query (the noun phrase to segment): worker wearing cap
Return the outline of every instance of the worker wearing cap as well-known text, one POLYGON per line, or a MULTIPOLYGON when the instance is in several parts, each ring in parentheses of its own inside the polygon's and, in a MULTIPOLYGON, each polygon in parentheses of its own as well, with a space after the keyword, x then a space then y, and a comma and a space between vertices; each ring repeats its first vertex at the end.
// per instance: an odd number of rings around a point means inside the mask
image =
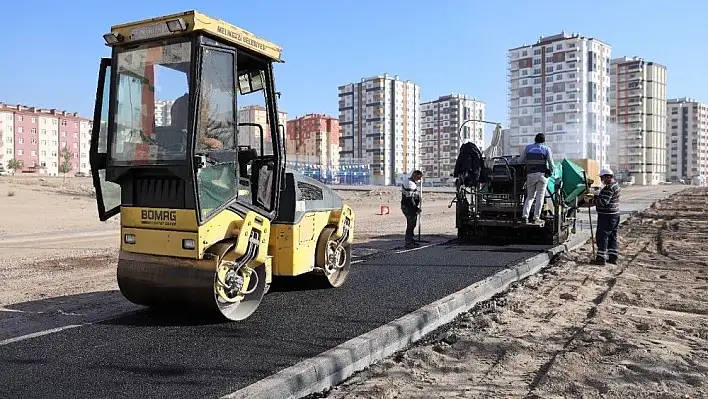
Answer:
POLYGON ((618 232, 620 220, 619 208, 620 198, 620 185, 614 180, 613 171, 607 167, 600 170, 600 178, 604 186, 595 199, 595 205, 598 216, 596 235, 597 249, 596 264, 604 265, 606 261, 612 264, 616 264, 618 259, 618 232))
POLYGON ((520 158, 520 162, 526 164, 526 195, 522 212, 522 223, 528 223, 529 216, 534 199, 536 200, 534 211, 534 218, 533 223, 539 224, 541 211, 544 203, 548 180, 554 167, 553 157, 551 149, 545 145, 545 136, 542 132, 535 135, 534 143, 527 145, 520 158))
POLYGON ((419 170, 415 170, 411 175, 401 186, 401 209, 406 218, 407 223, 405 235, 405 244, 406 248, 412 248, 420 245, 414 241, 414 230, 416 226, 418 216, 421 212, 420 205, 421 197, 418 185, 424 174, 419 170))

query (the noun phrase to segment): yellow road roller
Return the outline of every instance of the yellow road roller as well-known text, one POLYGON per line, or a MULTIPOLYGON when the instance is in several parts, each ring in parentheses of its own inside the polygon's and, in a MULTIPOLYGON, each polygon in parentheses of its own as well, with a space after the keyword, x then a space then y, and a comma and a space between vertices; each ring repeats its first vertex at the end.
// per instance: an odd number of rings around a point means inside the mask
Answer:
POLYGON ((121 293, 131 302, 157 308, 210 312, 234 322, 248 318, 258 306, 275 277, 313 275, 305 279, 338 288, 345 282, 351 267, 351 247, 354 237, 354 212, 327 186, 286 167, 285 130, 279 117, 273 64, 282 62, 280 47, 227 22, 193 11, 113 26, 104 38, 112 56, 101 59, 89 156, 100 221, 120 215, 121 232, 117 279, 121 293))

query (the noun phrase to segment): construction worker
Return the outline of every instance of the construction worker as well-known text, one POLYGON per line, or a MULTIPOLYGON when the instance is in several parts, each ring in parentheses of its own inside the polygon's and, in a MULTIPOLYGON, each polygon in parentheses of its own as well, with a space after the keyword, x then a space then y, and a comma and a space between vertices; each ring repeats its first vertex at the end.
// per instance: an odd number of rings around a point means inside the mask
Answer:
POLYGON ((415 170, 405 182, 401 184, 401 209, 406 218, 407 222, 405 236, 405 248, 413 248, 421 245, 414 240, 414 230, 416 226, 418 216, 421 212, 420 204, 421 198, 418 185, 423 176, 422 170, 415 170))
POLYGON ((526 163, 526 195, 522 212, 522 223, 526 223, 539 224, 541 211, 545 201, 545 197, 548 180, 554 167, 553 157, 551 149, 545 145, 545 136, 542 132, 535 135, 534 142, 526 147, 520 158, 521 163, 526 163), (530 212, 534 199, 535 199, 534 217, 532 223, 528 220, 530 212))
POLYGON ((618 232, 620 220, 619 208, 620 198, 620 186, 614 179, 614 175, 612 170, 608 168, 602 168, 600 171, 600 178, 604 186, 594 200, 594 202, 598 216, 596 232, 597 254, 594 264, 604 265, 606 261, 612 264, 616 264, 618 259, 618 232))

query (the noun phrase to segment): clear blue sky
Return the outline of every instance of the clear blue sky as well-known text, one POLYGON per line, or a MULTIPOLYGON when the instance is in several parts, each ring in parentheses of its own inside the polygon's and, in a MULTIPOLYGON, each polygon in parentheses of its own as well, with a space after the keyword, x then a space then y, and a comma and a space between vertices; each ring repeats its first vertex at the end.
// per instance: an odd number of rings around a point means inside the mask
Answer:
POLYGON ((337 86, 373 75, 387 73, 420 83, 423 101, 453 92, 467 94, 487 103, 487 119, 506 123, 506 55, 509 48, 535 42, 540 35, 556 34, 563 30, 597 38, 612 45, 612 56, 639 56, 668 66, 668 97, 690 96, 708 103, 708 81, 703 73, 708 61, 708 22, 708 1, 686 0, 674 4, 656 0, 626 0, 569 2, 559 1, 387 0, 363 0, 348 2, 332 0, 220 1, 195 1, 125 0, 111 3, 84 0, 68 1, 3 1, 2 56, 0 63, 0 101, 64 109, 88 116, 92 113, 99 58, 110 54, 102 38, 111 25, 195 8, 249 30, 282 46, 286 63, 276 66, 277 89, 283 93, 280 104, 290 117, 315 112, 337 115, 337 86))

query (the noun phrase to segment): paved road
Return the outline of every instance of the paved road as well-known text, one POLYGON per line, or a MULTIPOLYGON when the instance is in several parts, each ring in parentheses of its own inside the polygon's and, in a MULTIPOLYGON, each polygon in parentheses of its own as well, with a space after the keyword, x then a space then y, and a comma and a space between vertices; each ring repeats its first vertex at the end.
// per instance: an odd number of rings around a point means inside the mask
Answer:
MULTIPOLYGON (((530 257, 546 248, 539 246, 477 246, 442 243, 430 247, 396 253, 379 254, 360 260, 347 285, 340 289, 300 291, 274 291, 268 294, 258 311, 244 323, 213 323, 180 316, 159 315, 128 304, 115 292, 96 292, 78 298, 61 298, 10 306, 0 312, 0 397, 103 397, 109 392, 111 397, 173 397, 216 396, 229 393, 380 326, 497 272, 506 266, 530 257), (55 330, 36 330, 37 336, 27 336, 26 325, 40 325, 45 318, 53 320, 55 330), (82 309, 71 308, 76 303, 85 303, 82 309), (113 312, 113 318, 104 319, 113 312)), ((654 189, 647 197, 656 199, 668 194, 654 189)), ((638 205, 626 204, 628 211, 638 205)))

